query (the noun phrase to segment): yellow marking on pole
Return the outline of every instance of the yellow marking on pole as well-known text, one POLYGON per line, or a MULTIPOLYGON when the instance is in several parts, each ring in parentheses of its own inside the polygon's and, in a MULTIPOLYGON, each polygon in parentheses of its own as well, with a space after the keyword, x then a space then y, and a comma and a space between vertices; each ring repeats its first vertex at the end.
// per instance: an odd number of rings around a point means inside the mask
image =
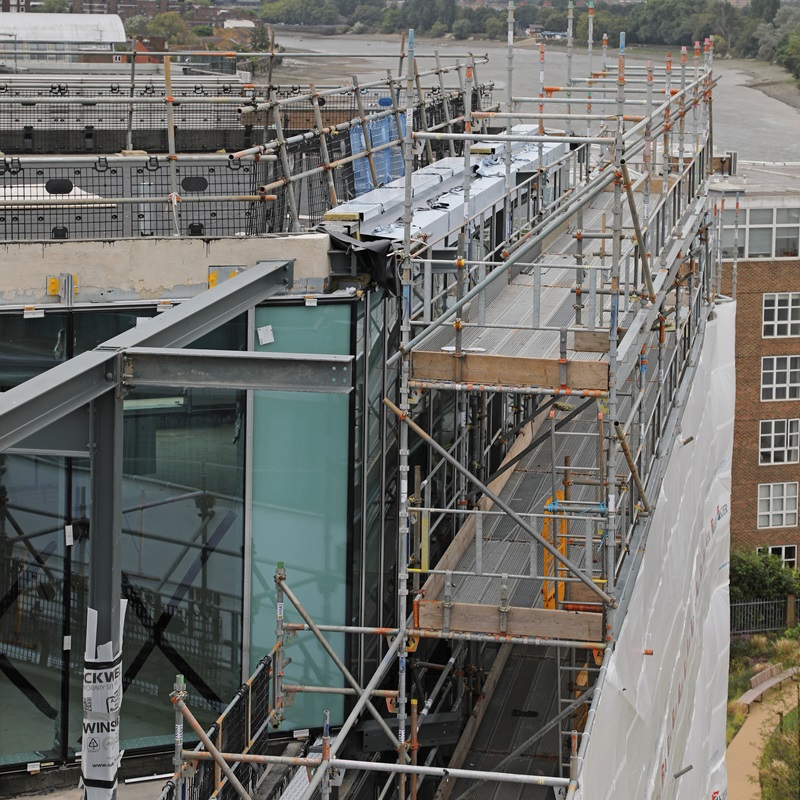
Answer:
MULTIPOLYGON (((542 589, 544 609, 556 609, 556 602, 563 602, 565 594, 565 581, 554 580, 552 582, 546 578, 566 577, 566 568, 560 566, 556 569, 554 556, 548 551, 544 550, 543 571, 545 578, 542 589)), ((563 516, 563 511, 557 512, 562 518, 556 520, 556 515, 547 510, 542 531, 542 537, 555 547, 562 555, 566 557, 567 524, 563 516)), ((545 508, 564 500, 564 491, 556 491, 555 500, 552 496, 545 502, 545 508)))

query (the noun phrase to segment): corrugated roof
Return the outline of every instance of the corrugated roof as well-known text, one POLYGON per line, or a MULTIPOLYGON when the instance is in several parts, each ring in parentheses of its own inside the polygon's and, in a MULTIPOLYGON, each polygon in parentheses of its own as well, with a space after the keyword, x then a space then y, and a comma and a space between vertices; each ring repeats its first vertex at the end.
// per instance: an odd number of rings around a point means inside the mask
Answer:
POLYGON ((122 43, 127 41, 122 20, 118 15, 108 14, 65 14, 43 13, 2 13, 0 17, 0 41, 7 38, 15 38, 20 42, 115 43, 122 43))

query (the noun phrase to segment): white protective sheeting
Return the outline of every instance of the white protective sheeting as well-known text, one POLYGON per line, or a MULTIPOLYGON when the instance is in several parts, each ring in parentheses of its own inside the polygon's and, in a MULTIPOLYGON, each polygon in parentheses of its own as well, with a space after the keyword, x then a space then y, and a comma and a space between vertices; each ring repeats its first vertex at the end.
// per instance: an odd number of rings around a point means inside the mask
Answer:
POLYGON ((716 318, 708 322, 702 353, 658 499, 641 567, 601 693, 576 798, 597 800, 603 798, 722 800, 726 797, 725 734, 729 640, 729 519, 735 388, 734 343, 735 302, 716 306, 716 318), (681 443, 692 435, 693 442, 681 443))

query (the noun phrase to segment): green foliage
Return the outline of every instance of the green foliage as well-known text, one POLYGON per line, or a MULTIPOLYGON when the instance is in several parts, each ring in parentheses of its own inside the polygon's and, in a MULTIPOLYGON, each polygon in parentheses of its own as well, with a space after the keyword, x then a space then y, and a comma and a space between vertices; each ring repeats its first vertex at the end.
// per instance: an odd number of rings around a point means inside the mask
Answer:
POLYGON ((48 13, 70 13, 72 10, 72 3, 68 0, 45 0, 42 4, 37 6, 33 6, 31 10, 35 12, 48 13))
POLYGON ((745 707, 735 706, 729 711, 726 722, 726 745, 729 745, 732 740, 743 724, 746 718, 747 714, 745 707))
POLYGON ((505 39, 507 35, 507 21, 505 21, 496 17, 490 17, 486 22, 483 29, 483 34, 486 38, 493 39, 505 39))
POLYGON ((266 52, 270 50, 270 31, 268 26, 259 21, 251 32, 251 36, 250 40, 252 50, 258 52, 266 52))
POLYGON ((794 77, 800 78, 800 30, 790 32, 778 51, 777 56, 778 63, 790 71, 794 77))
POLYGON ((792 641, 796 641, 800 640, 800 624, 786 630, 784 634, 785 638, 792 641))
POLYGON ((744 722, 746 715, 741 707, 736 704, 736 700, 750 688, 750 679, 760 670, 772 663, 782 663, 789 652, 793 660, 797 663, 797 645, 793 642, 773 636, 759 635, 732 638, 730 645, 730 656, 726 734, 726 741, 728 745, 744 722))
POLYGON ((766 22, 772 22, 776 15, 780 7, 780 0, 751 0, 749 10, 751 16, 759 20, 766 22))
POLYGON ((147 34, 154 36, 162 36, 171 44, 175 44, 184 43, 191 38, 189 29, 186 23, 177 12, 166 12, 155 16, 147 25, 147 34))
POLYGON ((730 603, 743 602, 759 599, 769 600, 785 598, 789 594, 797 594, 798 582, 796 571, 784 566, 782 560, 776 556, 750 551, 740 551, 731 553, 730 566, 730 603))
MULTIPOLYGON (((630 24, 629 15, 631 6, 620 6, 616 7, 600 7, 595 10, 594 31, 595 45, 604 32, 608 34, 610 43, 614 44, 618 43, 620 32, 628 30, 630 24)), ((575 31, 576 41, 583 43, 588 39, 588 20, 586 15, 580 14, 576 21, 575 31)))
POLYGON ((340 15, 337 7, 332 0, 324 0, 324 2, 314 4, 305 2, 301 0, 278 0, 267 3, 261 7, 261 18, 268 23, 276 23, 302 25, 333 25, 338 23, 340 15))
POLYGON ((467 39, 472 33, 472 25, 469 20, 465 18, 461 18, 454 23, 452 31, 455 38, 459 40, 467 39))
POLYGON ((127 37, 142 36, 146 36, 149 30, 147 30, 150 20, 146 15, 136 15, 125 20, 124 25, 127 37))
POLYGON ((636 5, 630 15, 629 41, 665 45, 688 45, 693 43, 693 18, 699 6, 693 0, 648 0, 636 5))
POLYGON ((383 18, 383 11, 374 5, 368 5, 362 4, 357 6, 353 14, 354 19, 353 21, 359 23, 369 30, 377 30, 381 25, 383 18))
POLYGON ((547 9, 542 9, 542 12, 537 22, 542 25, 546 31, 566 31, 567 27, 567 13, 565 9, 552 8, 547 9))
POLYGON ((532 24, 538 23, 538 6, 528 3, 524 3, 517 6, 515 10, 515 21, 517 25, 525 29, 526 29, 532 24))
POLYGON ((429 32, 429 36, 436 38, 440 38, 444 36, 448 31, 447 27, 442 21, 437 21, 431 28, 429 32))
POLYGON ((213 36, 214 34, 213 27, 210 25, 199 25, 192 27, 192 33, 197 36, 204 37, 213 36))
POLYGON ((407 27, 413 27, 415 31, 421 34, 428 32, 437 20, 437 3, 433 0, 405 0, 402 9, 405 22, 407 27))
POLYGON ((384 14, 380 28, 381 32, 386 34, 399 32, 403 29, 404 21, 402 13, 398 7, 390 7, 384 14))
POLYGON ((767 741, 760 764, 759 775, 762 800, 785 800, 789 798, 797 797, 800 784, 800 739, 797 732, 798 724, 797 707, 786 716, 767 741))

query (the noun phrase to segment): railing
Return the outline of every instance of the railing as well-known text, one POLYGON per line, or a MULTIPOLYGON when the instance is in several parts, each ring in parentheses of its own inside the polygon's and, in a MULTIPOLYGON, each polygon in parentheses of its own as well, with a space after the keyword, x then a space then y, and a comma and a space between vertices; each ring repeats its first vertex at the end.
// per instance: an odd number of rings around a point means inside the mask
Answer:
POLYGON ((770 632, 784 630, 787 625, 787 609, 791 602, 784 599, 778 600, 757 600, 739 603, 732 603, 730 607, 730 634, 735 635, 770 632))
MULTIPOLYGON (((266 755, 270 710, 270 684, 272 660, 266 655, 259 663, 253 674, 239 689, 207 734, 214 747, 219 751, 266 755)), ((213 760, 197 760, 193 772, 185 769, 180 778, 176 775, 165 784, 157 800, 206 800, 213 796, 222 800, 237 797, 237 792, 213 760)), ((253 795, 266 767, 248 763, 238 763, 232 767, 234 774, 243 787, 253 795)), ((195 752, 203 752, 207 748, 201 743, 195 748, 195 752)))

